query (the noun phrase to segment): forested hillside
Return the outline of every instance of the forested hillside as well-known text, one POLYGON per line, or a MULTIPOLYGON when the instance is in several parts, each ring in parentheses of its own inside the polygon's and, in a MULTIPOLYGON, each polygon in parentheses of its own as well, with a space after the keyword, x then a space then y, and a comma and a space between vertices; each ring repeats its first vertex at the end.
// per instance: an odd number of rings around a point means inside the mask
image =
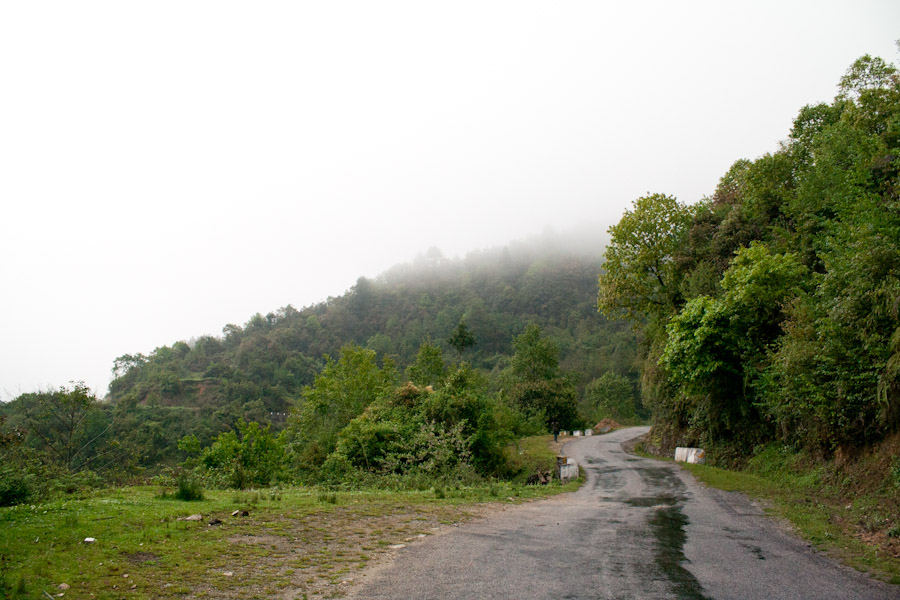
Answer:
POLYGON ((834 102, 802 107, 779 150, 755 160, 738 160, 722 178, 713 196, 691 207, 661 193, 640 198, 612 230, 605 272, 600 278, 599 308, 611 318, 625 313, 640 325, 648 341, 642 368, 642 391, 645 402, 653 407, 656 442, 665 448, 680 444, 708 446, 717 461, 740 463, 772 442, 823 456, 864 448, 896 431, 900 422, 900 140, 900 80, 895 66, 867 55, 855 62, 841 81, 834 102))
MULTIPOLYGON (((433 250, 374 279, 362 278, 345 294, 299 310, 289 306, 250 318, 243 326, 225 324, 222 336, 207 336, 158 348, 149 354, 126 354, 116 359, 108 397, 100 402, 80 387, 23 395, 0 409, 9 417, 4 429, 21 433, 24 446, 42 457, 59 452, 67 456, 62 467, 69 471, 152 473, 165 465, 174 465, 214 444, 224 433, 242 439, 271 426, 270 435, 289 428, 295 473, 304 470, 306 461, 318 467, 337 446, 340 430, 378 399, 395 393, 428 396, 402 386, 408 381, 437 390, 450 380, 459 397, 467 397, 481 407, 467 418, 472 428, 477 415, 503 405, 533 425, 503 425, 506 444, 510 430, 545 431, 554 419, 566 428, 605 416, 634 420, 642 411, 637 401, 636 336, 624 320, 609 320, 596 311, 596 278, 601 269, 602 233, 587 244, 552 235, 451 260, 433 250), (71 426, 54 426, 54 418, 69 413, 71 426), (318 417, 302 409, 320 403, 318 417), (335 385, 343 386, 339 392, 326 391, 335 385)), ((432 398, 418 415, 410 434, 428 423, 441 422, 432 398)), ((449 428, 460 421, 445 415, 449 428)), ((470 441, 477 432, 466 430, 464 437, 470 441)), ((497 455, 477 459, 497 463, 497 455)))
POLYGON ((592 256, 558 250, 550 240, 539 244, 524 244, 471 254, 464 259, 448 260, 434 249, 413 263, 398 266, 374 279, 361 278, 346 294, 297 311, 290 305, 269 313, 253 315, 243 326, 226 324, 221 337, 211 336, 158 348, 151 355, 124 355, 115 361, 116 379, 110 384, 110 402, 132 406, 213 406, 233 421, 238 417, 268 422, 270 413, 282 413, 323 367, 326 355, 336 357, 343 345, 352 344, 376 351, 379 360, 390 358, 401 370, 413 362, 422 343, 429 340, 454 357, 488 371, 502 369, 512 354, 512 340, 532 321, 559 345, 561 366, 578 375, 580 387, 608 370, 626 375, 633 370, 634 337, 625 322, 608 320, 596 312, 596 277, 602 267, 598 252, 592 256), (454 338, 460 328, 472 334, 470 343, 461 345, 454 338))

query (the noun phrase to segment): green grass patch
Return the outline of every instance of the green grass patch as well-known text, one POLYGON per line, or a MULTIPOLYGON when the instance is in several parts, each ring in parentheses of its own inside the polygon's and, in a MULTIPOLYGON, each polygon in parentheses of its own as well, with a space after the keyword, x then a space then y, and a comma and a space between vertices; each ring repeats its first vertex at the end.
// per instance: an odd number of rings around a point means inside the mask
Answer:
POLYGON ((523 438, 505 448, 505 452, 510 471, 515 474, 514 481, 524 482, 529 475, 536 473, 539 469, 545 472, 555 470, 557 453, 549 446, 553 439, 553 435, 542 435, 523 438))
POLYGON ((266 588, 292 588, 314 595, 305 581, 321 571, 326 581, 340 569, 361 569, 384 540, 390 545, 428 532, 434 527, 468 518, 472 507, 487 502, 517 503, 577 489, 579 482, 534 486, 497 481, 475 486, 444 487, 442 498, 433 489, 418 491, 330 491, 300 487, 242 492, 206 489, 201 500, 185 502, 162 496, 159 486, 140 486, 105 490, 34 505, 0 507, 0 598, 36 598, 61 593, 60 584, 70 585, 67 597, 97 598, 174 599, 188 595, 225 598, 266 597, 266 588), (202 521, 179 520, 196 514, 202 515, 202 521))

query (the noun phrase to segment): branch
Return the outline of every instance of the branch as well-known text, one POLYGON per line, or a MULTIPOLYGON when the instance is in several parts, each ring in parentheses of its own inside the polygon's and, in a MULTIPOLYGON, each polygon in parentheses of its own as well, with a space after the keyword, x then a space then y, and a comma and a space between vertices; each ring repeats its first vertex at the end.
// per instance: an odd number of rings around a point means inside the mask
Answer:
POLYGON ((109 430, 112 424, 112 420, 102 432, 101 432, 89 441, 84 444, 81 448, 71 455, 70 460, 74 460, 74 458, 86 448, 103 435, 109 430))

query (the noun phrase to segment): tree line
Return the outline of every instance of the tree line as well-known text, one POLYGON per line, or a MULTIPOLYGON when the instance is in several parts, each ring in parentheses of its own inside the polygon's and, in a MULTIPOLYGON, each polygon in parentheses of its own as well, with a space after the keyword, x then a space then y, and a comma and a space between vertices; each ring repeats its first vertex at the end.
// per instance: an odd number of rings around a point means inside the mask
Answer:
POLYGON ((654 413, 654 439, 659 446, 698 445, 711 448, 714 459, 732 463, 771 442, 827 456, 840 448, 866 446, 897 430, 900 419, 900 78, 894 65, 866 55, 855 62, 840 81, 835 101, 802 107, 779 150, 754 160, 737 160, 722 177, 713 196, 690 206, 662 193, 639 198, 611 230, 604 271, 599 278, 598 308, 610 319, 622 314, 642 333, 641 394, 654 413))
POLYGON ((361 278, 345 295, 299 310, 289 306, 270 313, 254 315, 244 326, 226 325, 221 336, 207 336, 158 348, 149 354, 124 354, 114 361, 108 397, 97 400, 79 382, 56 390, 24 394, 0 408, 3 455, 10 497, 51 493, 41 481, 68 488, 90 482, 122 482, 149 477, 166 469, 190 467, 215 485, 256 486, 278 481, 329 482, 413 481, 428 474, 445 477, 516 477, 505 453, 518 437, 547 431, 551 421, 574 429, 607 417, 636 421, 646 416, 637 392, 637 340, 626 322, 596 313, 596 277, 602 260, 598 252, 576 252, 544 239, 542 245, 520 244, 449 260, 433 250, 410 265, 399 266, 373 280, 361 278))

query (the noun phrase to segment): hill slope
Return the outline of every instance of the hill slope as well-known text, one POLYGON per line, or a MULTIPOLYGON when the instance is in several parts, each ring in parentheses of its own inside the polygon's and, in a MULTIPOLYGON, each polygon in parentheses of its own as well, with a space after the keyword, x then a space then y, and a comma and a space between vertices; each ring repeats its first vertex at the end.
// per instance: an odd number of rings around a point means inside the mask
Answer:
POLYGON ((210 336, 158 348, 149 355, 124 355, 115 361, 117 376, 110 386, 109 400, 123 421, 158 441, 143 440, 171 457, 178 436, 194 432, 204 444, 242 418, 280 426, 304 386, 310 385, 324 364, 324 355, 337 356, 342 346, 351 343, 376 351, 380 360, 392 360, 401 370, 414 361, 420 345, 429 339, 446 353, 489 372, 497 372, 509 363, 513 338, 534 322, 560 347, 560 367, 575 374, 578 390, 607 371, 636 380, 634 332, 622 321, 608 320, 596 311, 596 284, 601 265, 599 242, 591 251, 578 250, 567 240, 546 236, 540 240, 471 254, 463 259, 445 259, 434 249, 410 264, 396 267, 373 280, 362 278, 344 295, 298 310, 291 306, 251 317, 243 326, 225 325, 222 338, 210 336), (461 324, 474 335, 474 345, 455 350, 448 341, 461 324))

